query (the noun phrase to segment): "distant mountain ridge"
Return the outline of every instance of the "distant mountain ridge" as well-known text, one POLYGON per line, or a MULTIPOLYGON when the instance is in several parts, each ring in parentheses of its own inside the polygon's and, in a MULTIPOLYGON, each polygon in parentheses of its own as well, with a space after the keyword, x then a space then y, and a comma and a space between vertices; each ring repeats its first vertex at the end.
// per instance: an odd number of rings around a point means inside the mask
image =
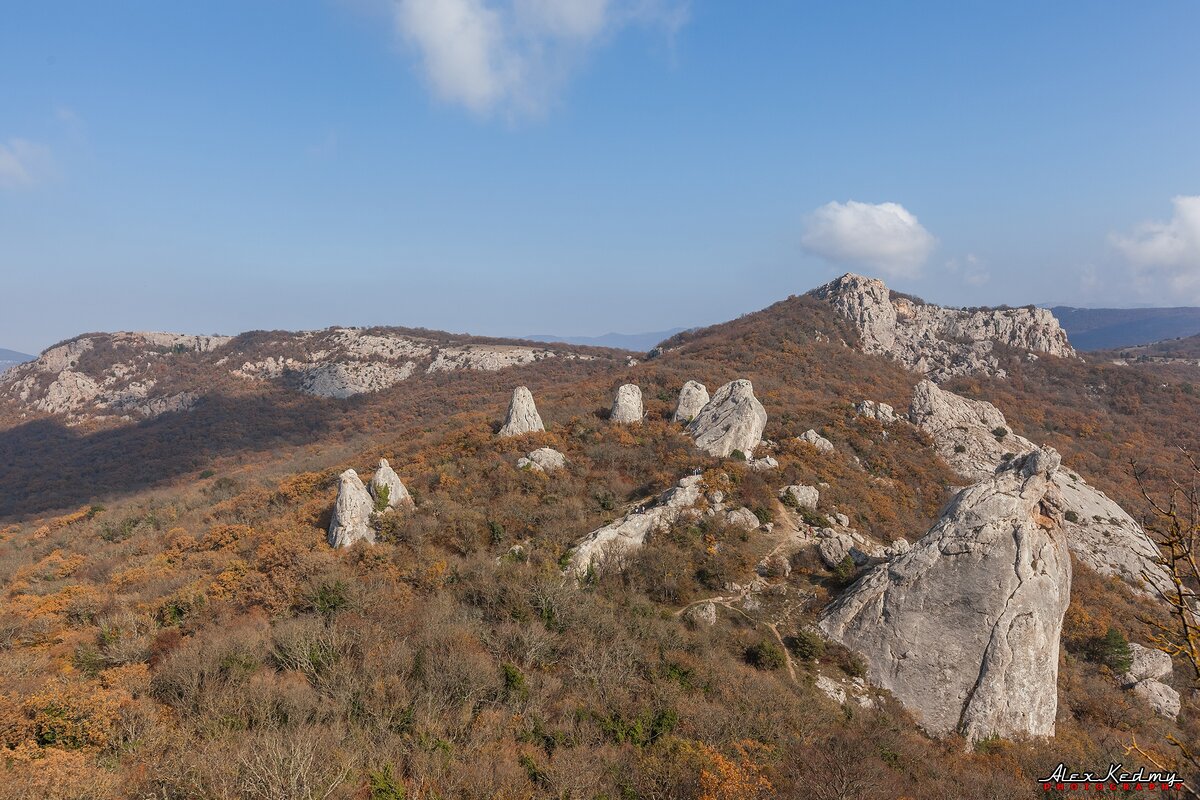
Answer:
POLYGON ((551 343, 555 342, 622 349, 637 352, 646 352, 661 342, 679 333, 690 329, 678 327, 662 331, 628 334, 613 332, 598 336, 562 336, 550 334, 529 335, 522 337, 527 340, 551 343))
POLYGON ((8 369, 19 364, 34 360, 37 357, 11 350, 0 348, 0 374, 8 369))
POLYGON ((1073 345, 1081 351, 1103 350, 1141 345, 1200 334, 1200 307, 1144 308, 1079 308, 1067 306, 1055 306, 1050 309, 1067 333, 1073 345))

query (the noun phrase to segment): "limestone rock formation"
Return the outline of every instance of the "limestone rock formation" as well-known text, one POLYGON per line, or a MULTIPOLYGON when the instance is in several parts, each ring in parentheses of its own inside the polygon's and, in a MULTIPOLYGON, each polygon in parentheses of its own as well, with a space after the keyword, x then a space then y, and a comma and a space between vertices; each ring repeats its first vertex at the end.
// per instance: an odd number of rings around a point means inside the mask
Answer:
POLYGON ((683 615, 685 619, 693 625, 704 625, 711 626, 716 624, 718 618, 718 614, 716 604, 711 601, 707 601, 690 606, 683 615))
POLYGON ((613 422, 624 424, 641 423, 644 413, 641 390, 636 384, 624 384, 617 389, 612 406, 609 419, 613 422))
POLYGON ((566 457, 554 448, 544 447, 533 451, 517 461, 518 468, 531 470, 537 472, 552 472, 566 466, 566 457))
POLYGON ((318 396, 344 399, 362 394, 376 392, 390 387, 410 377, 415 369, 415 362, 409 361, 400 366, 374 362, 350 361, 325 363, 303 368, 295 372, 299 377, 298 388, 306 393, 318 396))
POLYGON ((757 516, 748 508, 743 506, 726 513, 726 521, 729 526, 742 529, 749 530, 759 527, 760 522, 757 516))
POLYGON ((1168 719, 1174 719, 1180 713, 1181 699, 1178 691, 1162 681, 1172 674, 1173 666, 1170 656, 1162 651, 1131 643, 1130 648, 1132 658, 1129 671, 1120 677, 1120 682, 1147 703, 1156 714, 1168 719))
POLYGON ((415 505, 409 492, 397 474, 391 467, 387 459, 380 459, 377 469, 370 482, 369 490, 373 499, 377 504, 385 488, 387 493, 386 508, 393 509, 412 509, 415 505))
POLYGON ((667 528, 687 509, 694 505, 702 496, 702 476, 694 475, 683 478, 676 486, 660 495, 654 504, 648 508, 632 510, 620 519, 588 534, 572 551, 566 571, 568 575, 584 576, 594 561, 609 553, 617 553, 641 546, 653 533, 667 528))
POLYGON ((709 401, 710 397, 705 386, 697 381, 690 380, 685 383, 680 392, 676 409, 671 420, 677 422, 689 423, 695 418, 709 401))
POLYGON ((988 309, 968 311, 940 307, 893 294, 882 281, 853 274, 847 274, 809 293, 831 305, 857 328, 864 352, 884 354, 939 382, 955 376, 979 373, 1003 377, 1005 373, 993 351, 995 345, 1064 357, 1076 355, 1058 321, 1049 310, 1034 307, 988 309))
POLYGON ((855 406, 856 413, 862 416, 874 419, 883 424, 891 424, 899 421, 899 417, 896 415, 893 407, 885 403, 868 400, 863 400, 855 406))
POLYGON ((373 544, 375 540, 375 533, 370 524, 370 517, 374 510, 374 501, 354 469, 348 469, 340 475, 338 493, 328 533, 328 543, 335 548, 348 547, 358 542, 363 541, 373 544))
POLYGON ((931 530, 905 553, 873 569, 823 612, 819 625, 826 634, 866 657, 871 682, 892 692, 933 736, 959 732, 972 742, 993 735, 1011 737, 1053 735, 1057 701, 1058 641, 1070 594, 1071 564, 1060 519, 1053 517, 1057 490, 1053 479, 1061 461, 1054 450, 1038 450, 1013 460, 993 475, 959 493, 931 530))
POLYGON ((518 386, 514 391, 508 409, 505 422, 497 434, 501 437, 510 437, 544 430, 544 425, 537 411, 532 394, 526 386, 518 386))
MULTIPOLYGON (((1152 587, 1167 588, 1165 572, 1155 563, 1160 554, 1157 547, 1137 522, 1115 502, 1086 482, 1078 473, 1063 467, 1055 475, 1068 543, 1077 558, 1102 575, 1119 576, 1143 593, 1154 593, 1152 587)), ((1008 458, 1035 451, 1038 445, 1011 431, 1002 413, 990 403, 962 398, 926 380, 915 388, 909 416, 912 423, 930 435, 939 454, 957 473, 970 480, 978 480, 990 475, 1008 458)))
POLYGON ((712 456, 727 457, 736 450, 750 458, 754 449, 760 443, 767 419, 767 415, 761 403, 754 396, 751 382, 740 378, 722 386, 687 427, 688 432, 693 436, 699 449, 712 456))
POLYGON ((833 569, 837 567, 851 554, 854 542, 848 534, 831 531, 827 531, 829 535, 819 538, 817 544, 818 555, 828 568, 833 569))
POLYGON ((1181 699, 1179 693, 1171 687, 1154 679, 1146 679, 1134 685, 1131 690, 1145 702, 1160 717, 1173 720, 1179 715, 1181 708, 1181 699))
POLYGON ((828 439, 818 434, 814 429, 809 429, 798 437, 799 440, 810 444, 820 452, 825 453, 832 453, 835 449, 833 444, 828 439))
POLYGON ((779 493, 780 498, 787 504, 791 504, 798 508, 802 508, 812 510, 816 510, 819 500, 819 492, 816 487, 804 485, 790 485, 782 488, 779 493))

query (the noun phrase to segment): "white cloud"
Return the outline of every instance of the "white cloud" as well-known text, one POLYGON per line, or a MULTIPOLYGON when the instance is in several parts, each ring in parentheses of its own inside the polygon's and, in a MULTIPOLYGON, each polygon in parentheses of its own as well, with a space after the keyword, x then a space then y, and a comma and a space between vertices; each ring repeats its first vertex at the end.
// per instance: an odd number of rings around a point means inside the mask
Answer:
POLYGON ((1139 226, 1128 236, 1112 234, 1109 240, 1134 268, 1134 276, 1145 288, 1154 289, 1156 294, 1175 297, 1185 293, 1193 301, 1200 298, 1200 196, 1178 196, 1172 199, 1174 214, 1168 222, 1147 222, 1139 226))
POLYGON ((34 185, 48 175, 52 163, 49 149, 42 145, 19 138, 11 138, 4 142, 0 142, 0 188, 26 188, 34 185))
POLYGON ((845 203, 831 202, 813 212, 807 219, 801 242, 806 249, 833 262, 871 267, 890 277, 915 277, 936 244, 936 239, 922 226, 914 215, 898 203, 869 204, 851 200, 845 203))
POLYGON ((686 0, 397 0, 395 18, 398 33, 419 55, 424 72, 434 92, 444 101, 463 106, 482 116, 499 110, 511 115, 538 114, 586 55, 588 49, 608 35, 631 24, 656 25, 673 32, 686 20, 686 0))

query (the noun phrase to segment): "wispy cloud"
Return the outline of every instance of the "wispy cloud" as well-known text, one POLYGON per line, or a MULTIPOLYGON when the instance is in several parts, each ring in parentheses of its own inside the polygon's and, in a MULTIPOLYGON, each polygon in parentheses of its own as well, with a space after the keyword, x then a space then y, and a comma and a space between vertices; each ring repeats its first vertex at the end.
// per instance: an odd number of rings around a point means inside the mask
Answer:
POLYGON ((801 242, 805 249, 828 260, 845 265, 871 267, 890 277, 915 277, 935 246, 937 240, 920 223, 914 215, 898 203, 890 202, 871 204, 851 200, 845 203, 831 202, 817 209, 806 219, 801 242))
POLYGON ((43 145, 20 138, 11 138, 4 142, 0 142, 0 188, 7 189, 27 188, 33 186, 46 177, 50 170, 52 162, 50 150, 43 145))
POLYGON ((1200 300, 1200 196, 1178 196, 1172 199, 1174 213, 1170 220, 1163 222, 1154 221, 1141 224, 1129 235, 1111 234, 1110 241, 1133 268, 1135 278, 1143 288, 1161 297, 1187 295, 1190 301, 1200 300))
POLYGON ((524 116, 541 113, 593 47, 630 25, 658 26, 673 34, 687 19, 687 0, 397 0, 394 22, 401 37, 418 54, 425 76, 436 95, 448 103, 460 105, 481 116, 499 112, 509 116, 524 116))
POLYGON ((948 272, 959 277, 963 283, 972 286, 980 286, 986 284, 990 279, 990 273, 984 261, 974 253, 968 253, 962 257, 953 257, 946 262, 946 268, 948 272))

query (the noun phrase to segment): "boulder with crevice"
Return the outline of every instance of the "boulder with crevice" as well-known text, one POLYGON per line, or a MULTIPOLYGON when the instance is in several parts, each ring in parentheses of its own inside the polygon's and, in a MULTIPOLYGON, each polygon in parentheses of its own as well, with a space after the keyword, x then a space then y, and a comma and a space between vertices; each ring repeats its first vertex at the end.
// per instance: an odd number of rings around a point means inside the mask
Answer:
POLYGON ((753 386, 749 380, 739 379, 722 385, 687 428, 700 450, 712 456, 727 457, 737 451, 749 459, 761 441, 767 418, 766 410, 753 394, 753 386))
POLYGON ((1057 670, 1060 633, 1070 594, 1071 564, 1055 496, 1060 457, 1048 448, 1014 459, 993 475, 957 494, 932 529, 905 553, 875 567, 823 612, 819 624, 824 633, 865 657, 871 682, 892 692, 933 736, 960 734, 972 742, 991 736, 1012 738, 1053 736, 1057 702, 1057 670))
POLYGON ((386 498, 385 509, 410 509, 414 507, 414 502, 409 492, 397 474, 391 467, 387 459, 380 459, 377 469, 370 482, 369 490, 374 502, 378 504, 386 489, 386 498))
POLYGON ((809 429, 796 438, 801 441, 811 445, 822 453, 832 453, 835 449, 834 445, 826 438, 822 436, 812 429, 809 429))
POLYGON ((535 472, 552 472, 564 468, 567 462, 565 456, 555 449, 548 447, 543 447, 529 453, 517 461, 517 467, 521 469, 528 469, 535 472))
POLYGON ((819 500, 819 492, 816 487, 805 485, 790 485, 782 488, 779 493, 779 497, 788 505, 809 510, 816 510, 819 500))

